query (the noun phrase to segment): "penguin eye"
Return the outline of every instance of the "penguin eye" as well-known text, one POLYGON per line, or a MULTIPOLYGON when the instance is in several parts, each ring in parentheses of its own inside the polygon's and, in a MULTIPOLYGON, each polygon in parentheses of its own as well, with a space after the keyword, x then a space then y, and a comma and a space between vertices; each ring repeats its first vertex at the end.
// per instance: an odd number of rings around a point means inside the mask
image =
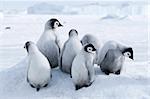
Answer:
POLYGON ((131 53, 130 52, 126 52, 124 55, 128 57, 132 56, 131 55, 131 53))
POLYGON ((127 55, 130 56, 131 56, 131 53, 127 52, 127 55))
POLYGON ((88 47, 87 50, 88 52, 92 52, 92 48, 90 47, 88 47))
POLYGON ((57 22, 55 22, 56 26, 58 26, 60 24, 57 22))

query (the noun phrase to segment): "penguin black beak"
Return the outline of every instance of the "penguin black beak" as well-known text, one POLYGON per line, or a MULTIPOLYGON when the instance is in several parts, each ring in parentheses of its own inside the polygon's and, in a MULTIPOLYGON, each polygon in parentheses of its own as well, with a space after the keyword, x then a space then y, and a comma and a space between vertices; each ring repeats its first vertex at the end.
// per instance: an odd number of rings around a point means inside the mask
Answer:
POLYGON ((133 56, 128 57, 133 60, 134 60, 133 56))
POLYGON ((93 47, 93 51, 96 51, 95 47, 94 49, 93 47))
POLYGON ((134 60, 134 58, 130 58, 133 60, 134 60))
POLYGON ((63 27, 63 25, 61 24, 57 25, 60 27, 63 27))

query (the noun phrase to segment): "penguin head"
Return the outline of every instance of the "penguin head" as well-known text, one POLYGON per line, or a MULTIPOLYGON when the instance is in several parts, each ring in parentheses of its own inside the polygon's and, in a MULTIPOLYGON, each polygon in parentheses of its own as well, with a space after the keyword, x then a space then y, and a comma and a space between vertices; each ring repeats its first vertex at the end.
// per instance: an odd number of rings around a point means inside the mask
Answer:
POLYGON ((133 60, 133 50, 130 46, 129 48, 126 48, 123 52, 124 56, 126 56, 133 60))
POLYGON ((96 49, 92 44, 88 44, 84 46, 84 51, 90 53, 95 53, 96 49))
POLYGON ((59 27, 63 26, 57 19, 53 18, 49 20, 48 20, 45 26, 46 29, 55 29, 59 27))
POLYGON ((24 46, 24 47, 27 51, 29 54, 29 49, 32 44, 35 44, 31 41, 27 41, 24 46))
POLYGON ((73 29, 72 28, 69 32, 69 37, 71 37, 75 35, 77 36, 78 34, 77 30, 73 29))
POLYGON ((98 39, 94 36, 90 34, 86 34, 81 40, 82 41, 80 41, 83 46, 87 44, 91 44, 90 43, 94 45, 97 50, 100 46, 98 39))
POLYGON ((80 41, 82 45, 84 45, 88 43, 88 38, 86 34, 81 40, 82 41, 80 41))

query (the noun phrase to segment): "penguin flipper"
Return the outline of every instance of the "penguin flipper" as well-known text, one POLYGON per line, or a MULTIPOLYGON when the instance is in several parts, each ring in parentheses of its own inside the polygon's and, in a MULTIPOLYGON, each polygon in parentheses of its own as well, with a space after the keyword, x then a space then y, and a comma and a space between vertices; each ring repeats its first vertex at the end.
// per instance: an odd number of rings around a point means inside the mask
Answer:
POLYGON ((62 71, 62 59, 64 51, 66 47, 67 41, 64 43, 64 45, 60 54, 60 68, 62 71))
POLYGON ((60 63, 59 64, 61 70, 62 68, 62 54, 60 57, 60 63))
POLYGON ((70 72, 70 78, 72 78, 72 70, 71 72, 72 67, 71 65, 70 72))
POLYGON ((57 37, 57 35, 55 41, 55 42, 58 47, 59 51, 59 56, 61 53, 60 43, 58 42, 60 42, 57 37))
POLYGON ((26 79, 28 83, 29 81, 28 76, 26 79))
POLYGON ((52 79, 52 74, 50 76, 52 79))
POLYGON ((72 74, 70 72, 70 78, 72 78, 72 74))

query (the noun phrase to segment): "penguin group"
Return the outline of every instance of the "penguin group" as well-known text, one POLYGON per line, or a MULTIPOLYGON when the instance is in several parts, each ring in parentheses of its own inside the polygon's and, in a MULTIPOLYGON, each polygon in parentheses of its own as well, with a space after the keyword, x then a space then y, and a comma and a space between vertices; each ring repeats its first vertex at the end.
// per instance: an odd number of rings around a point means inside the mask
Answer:
POLYGON ((133 60, 133 51, 132 47, 128 46, 125 45, 116 41, 109 41, 105 43, 102 47, 99 41, 94 35, 88 34, 84 35, 82 39, 80 41, 78 31, 75 29, 71 29, 68 34, 68 40, 64 43, 63 48, 61 48, 60 43, 61 43, 59 38, 58 37, 57 29, 64 26, 57 20, 59 19, 53 18, 49 20, 48 20, 45 25, 44 31, 37 42, 38 43, 35 43, 31 41, 27 41, 24 46, 28 54, 27 59, 28 57, 28 66, 26 79, 30 86, 38 91, 43 87, 47 87, 52 79, 52 69, 54 68, 58 68, 63 72, 69 74, 75 87, 75 90, 78 90, 84 87, 89 87, 95 80, 95 75, 94 64, 98 64, 96 65, 99 66, 101 71, 108 75, 111 73, 118 75, 121 73, 125 57, 127 57, 133 60))

